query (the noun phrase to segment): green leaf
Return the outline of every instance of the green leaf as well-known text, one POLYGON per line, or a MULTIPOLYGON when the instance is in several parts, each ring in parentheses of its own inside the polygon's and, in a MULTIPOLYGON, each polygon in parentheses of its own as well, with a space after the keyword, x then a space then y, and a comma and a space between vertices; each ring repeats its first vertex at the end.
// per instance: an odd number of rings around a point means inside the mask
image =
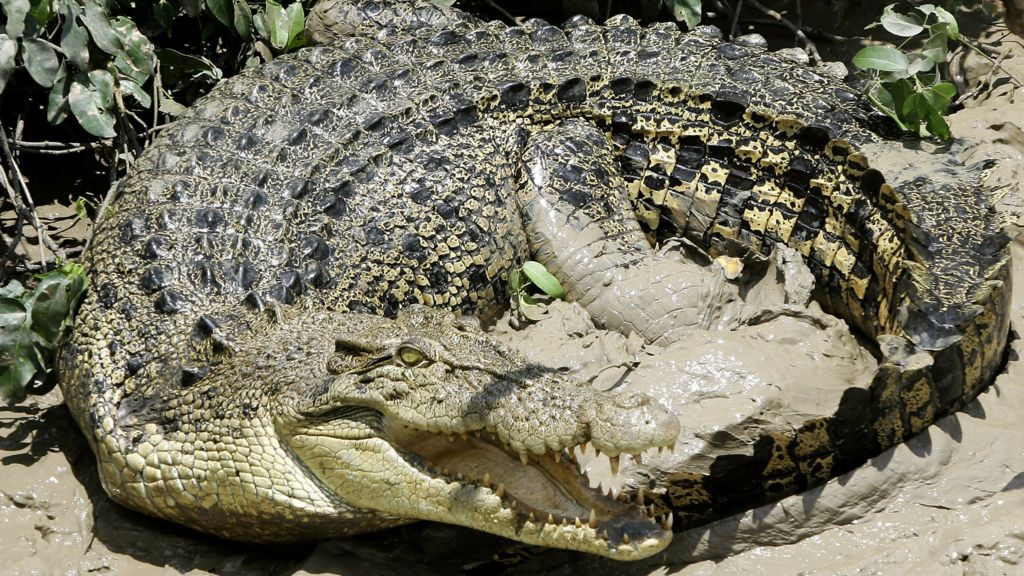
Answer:
POLYGON ((14 70, 16 66, 16 57, 18 49, 18 44, 16 40, 12 39, 6 34, 0 33, 0 94, 4 91, 6 84, 14 70))
POLYGON ((122 51, 123 47, 118 34, 111 25, 110 19, 104 8, 99 5, 96 0, 85 0, 83 22, 88 30, 93 41, 103 52, 115 56, 122 51))
POLYGON ((160 98, 158 108, 160 112, 175 117, 179 116, 185 112, 187 108, 174 100, 164 93, 160 98))
POLYGON ((159 26, 161 30, 166 30, 171 28, 175 19, 181 11, 181 9, 178 3, 173 3, 166 0, 161 0, 154 4, 152 10, 153 18, 159 26))
POLYGON ((947 122, 938 110, 932 109, 928 112, 926 126, 929 133, 943 139, 951 139, 951 132, 947 122))
POLYGON ((676 20, 685 22, 688 29, 692 30, 700 23, 701 17, 701 0, 672 0, 672 5, 673 15, 676 20))
POLYGON ((45 362, 55 347, 66 326, 71 322, 75 308, 84 291, 86 283, 83 266, 69 263, 57 270, 38 276, 39 283, 31 293, 27 293, 19 283, 13 282, 0 290, 0 367, 0 395, 8 401, 16 402, 25 398, 27 385, 37 373, 43 371, 45 362))
POLYGON ((234 29, 241 38, 246 39, 251 38, 253 29, 252 16, 252 11, 248 4, 245 0, 233 0, 234 4, 234 29))
POLYGON ((181 4, 188 15, 192 18, 198 18, 202 12, 201 8, 202 0, 181 0, 181 4))
POLYGON ((41 29, 45 27, 53 17, 54 13, 56 0, 31 0, 31 7, 29 13, 30 18, 33 20, 36 28, 41 29))
POLYGON ((285 47, 285 52, 290 52, 299 48, 305 44, 305 39, 304 30, 305 26, 304 21, 304 12, 301 2, 295 2, 286 8, 286 14, 288 18, 288 40, 285 47))
POLYGON ((234 15, 233 12, 233 5, 231 0, 204 0, 205 4, 210 11, 223 25, 229 28, 233 28, 234 15))
POLYGON ((894 72, 906 70, 909 62, 905 55, 897 49, 886 46, 871 46, 861 49, 853 58, 853 64, 860 68, 894 72))
POLYGON ((931 107, 926 98, 921 92, 915 92, 905 99, 899 111, 901 117, 905 122, 913 124, 919 123, 926 118, 931 107))
POLYGON ((94 70, 87 75, 80 72, 74 75, 71 84, 68 97, 69 106, 78 121, 85 130, 98 137, 105 138, 113 138, 116 134, 114 128, 115 120, 111 112, 113 108, 113 79, 109 72, 102 70, 94 70))
POLYGON ((522 270, 526 277, 544 293, 554 298, 564 298, 564 290, 559 282, 543 265, 538 262, 530 260, 523 263, 522 270))
POLYGON ((80 70, 87 70, 89 66, 89 35, 85 28, 78 23, 77 18, 81 12, 79 5, 73 0, 64 0, 63 21, 60 45, 65 55, 74 67, 80 70))
POLYGON ((126 93, 132 96, 139 104, 145 108, 150 108, 152 101, 151 96, 146 92, 142 86, 135 81, 129 78, 120 78, 118 81, 118 86, 126 93))
POLYGON ((954 85, 948 82, 944 82, 929 87, 922 93, 932 108, 941 114, 945 113, 952 99, 956 94, 956 89, 954 85))
POLYGON ((6 21, 4 33, 11 39, 17 39, 21 37, 24 31, 25 25, 25 19, 30 9, 30 4, 28 0, 0 0, 0 3, 6 16, 6 21))
POLYGON ((80 264, 68 263, 58 269, 39 276, 39 283, 34 290, 31 299, 32 330, 40 337, 47 348, 54 348, 64 328, 71 320, 73 310, 84 291, 86 281, 83 268, 80 264))
POLYGON ((46 114, 47 119, 50 124, 55 125, 59 124, 64 121, 70 111, 68 100, 70 86, 67 82, 67 74, 65 64, 61 63, 54 83, 49 93, 48 98, 46 114))
POLYGON ((266 8, 266 23, 269 30, 269 38, 272 46, 277 49, 283 51, 296 48, 304 43, 304 39, 298 40, 302 37, 304 22, 304 15, 301 4, 297 2, 290 5, 285 9, 278 3, 272 0, 268 0, 266 8))
POLYGON ((223 73, 214 63, 205 57, 186 54, 170 48, 160 48, 155 52, 161 64, 161 75, 164 86, 172 90, 177 89, 194 80, 199 79, 215 83, 221 79, 223 73))
POLYGON ((931 70, 935 66, 935 62, 918 52, 907 53, 908 60, 911 60, 906 70, 909 75, 914 75, 931 70))
POLYGON ((22 41, 23 52, 22 57, 26 68, 30 75, 37 84, 47 88, 52 86, 56 78, 59 66, 59 62, 55 51, 47 42, 34 38, 27 38, 22 41))
POLYGON ((117 55, 116 59, 120 59, 131 68, 119 71, 127 74, 138 83, 143 83, 154 71, 156 58, 152 44, 147 37, 140 32, 133 21, 120 15, 112 23, 112 27, 118 34, 124 49, 122 53, 117 55))
POLYGON ((930 60, 937 63, 945 63, 948 52, 948 41, 947 37, 944 33, 938 32, 931 35, 922 47, 921 53, 930 60))
POLYGON ((947 82, 943 82, 930 87, 931 90, 949 100, 951 100, 956 94, 956 88, 954 84, 947 82))
POLYGON ((898 13, 893 10, 895 4, 891 4, 885 7, 880 19, 881 24, 886 30, 895 35, 903 37, 911 37, 921 33, 924 29, 920 18, 915 15, 906 15, 898 13))
POLYGON ((510 285, 512 293, 517 293, 521 292, 523 288, 522 281, 522 273, 521 268, 513 271, 510 275, 510 285))

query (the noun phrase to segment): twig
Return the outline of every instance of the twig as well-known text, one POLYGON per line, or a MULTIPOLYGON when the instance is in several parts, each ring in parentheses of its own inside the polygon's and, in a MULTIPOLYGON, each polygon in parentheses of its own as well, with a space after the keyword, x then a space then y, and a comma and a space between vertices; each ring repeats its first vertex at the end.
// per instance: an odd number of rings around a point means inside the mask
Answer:
POLYGON ((730 39, 735 38, 739 22, 739 17, 741 12, 742 12, 744 0, 737 0, 737 6, 733 12, 733 16, 729 36, 730 39))
POLYGON ((497 12, 511 24, 516 24, 517 22, 514 16, 507 11, 492 0, 485 0, 485 4, 491 9, 497 12))
MULTIPOLYGON (((0 124, 0 148, 6 161, 10 166, 12 173, 16 178, 16 182, 19 186, 21 192, 24 197, 31 212, 33 224, 37 231, 40 263, 42 268, 45 269, 47 265, 44 248, 44 241, 42 240, 46 233, 40 224, 33 200, 27 185, 13 156, 9 147, 6 129, 0 124)), ((8 190, 13 192, 12 188, 8 184, 8 190)), ((12 199, 17 196, 15 194, 12 199)))
MULTIPOLYGON (((958 104, 977 96, 986 89, 991 89, 993 77, 997 70, 1001 70, 1005 72, 1001 65, 1002 62, 1012 51, 1008 48, 999 54, 997 59, 993 61, 993 65, 988 72, 974 88, 958 97, 954 103, 958 104)), ((1011 90, 1016 90, 1016 86, 1011 82, 1011 90)))
POLYGON ((777 12, 763 5, 757 0, 746 0, 755 8, 764 14, 774 19, 780 24, 795 34, 798 40, 803 43, 805 48, 810 55, 815 64, 820 64, 822 60, 817 50, 815 45, 804 33, 801 28, 790 21, 777 12))

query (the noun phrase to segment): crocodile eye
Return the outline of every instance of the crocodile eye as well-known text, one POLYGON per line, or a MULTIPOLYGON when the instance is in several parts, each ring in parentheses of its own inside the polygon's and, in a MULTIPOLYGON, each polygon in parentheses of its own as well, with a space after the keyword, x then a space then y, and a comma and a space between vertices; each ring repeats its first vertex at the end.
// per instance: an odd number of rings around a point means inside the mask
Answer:
POLYGON ((397 356, 401 363, 409 367, 414 367, 423 363, 426 358, 423 352, 414 347, 407 345, 402 345, 397 352, 397 356))

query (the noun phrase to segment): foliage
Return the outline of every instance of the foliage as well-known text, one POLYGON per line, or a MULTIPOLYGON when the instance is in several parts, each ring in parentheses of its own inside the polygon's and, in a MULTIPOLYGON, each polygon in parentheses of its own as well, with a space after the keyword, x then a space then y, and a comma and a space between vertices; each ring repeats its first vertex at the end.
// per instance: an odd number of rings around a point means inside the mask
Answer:
POLYGON ((85 289, 86 279, 82 266, 74 263, 68 263, 56 270, 37 276, 38 284, 30 293, 15 279, 0 289, 0 397, 9 402, 19 402, 25 398, 28 384, 34 379, 42 379, 48 366, 52 365, 50 359, 65 328, 72 320, 74 310, 85 289))
MULTIPOLYGON (((24 69, 38 90, 48 91, 46 113, 49 123, 58 125, 71 115, 88 133, 100 138, 112 138, 119 133, 118 120, 126 111, 125 95, 140 109, 150 109, 155 105, 159 111, 173 116, 185 109, 176 99, 189 103, 225 74, 270 58, 276 53, 294 50, 304 45, 302 4, 294 3, 285 8, 275 0, 271 0, 255 13, 245 0, 167 0, 139 3, 121 0, 0 0, 7 20, 0 38, 0 94, 8 90, 15 74, 24 69), (216 62, 205 54, 217 52, 216 62)), ((22 90, 32 85, 18 82, 22 90)))
POLYGON ((539 262, 528 260, 518 269, 512 272, 510 280, 513 298, 517 310, 530 320, 536 320, 535 307, 537 303, 531 294, 538 291, 552 298, 564 298, 565 292, 559 281, 539 262))
POLYGON ((946 139, 951 137, 949 126, 943 116, 956 93, 956 87, 945 79, 948 75, 946 63, 949 40, 962 41, 957 22, 952 14, 940 6, 926 4, 915 7, 919 13, 903 14, 895 11, 892 3, 885 8, 878 24, 891 33, 905 39, 899 46, 869 46, 859 51, 853 58, 854 65, 866 72, 868 83, 866 90, 869 99, 877 109, 894 119, 902 129, 924 136, 934 135, 946 139), (917 50, 902 49, 913 39, 924 39, 917 50))

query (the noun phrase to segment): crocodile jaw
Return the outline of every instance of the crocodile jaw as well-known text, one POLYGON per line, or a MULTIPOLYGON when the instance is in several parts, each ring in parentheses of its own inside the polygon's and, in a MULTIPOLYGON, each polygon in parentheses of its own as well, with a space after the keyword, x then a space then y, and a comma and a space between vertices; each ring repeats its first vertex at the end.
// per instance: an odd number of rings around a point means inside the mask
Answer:
POLYGON ((393 516, 445 522, 484 531, 532 545, 570 549, 620 560, 639 560, 663 550, 672 539, 670 516, 660 520, 648 516, 644 507, 621 502, 590 488, 586 477, 579 472, 569 456, 557 460, 551 454, 531 455, 524 462, 492 434, 453 436, 420 431, 403 425, 388 426, 388 437, 350 438, 336 437, 330 429, 311 428, 286 440, 302 461, 337 497, 355 506, 393 516))

